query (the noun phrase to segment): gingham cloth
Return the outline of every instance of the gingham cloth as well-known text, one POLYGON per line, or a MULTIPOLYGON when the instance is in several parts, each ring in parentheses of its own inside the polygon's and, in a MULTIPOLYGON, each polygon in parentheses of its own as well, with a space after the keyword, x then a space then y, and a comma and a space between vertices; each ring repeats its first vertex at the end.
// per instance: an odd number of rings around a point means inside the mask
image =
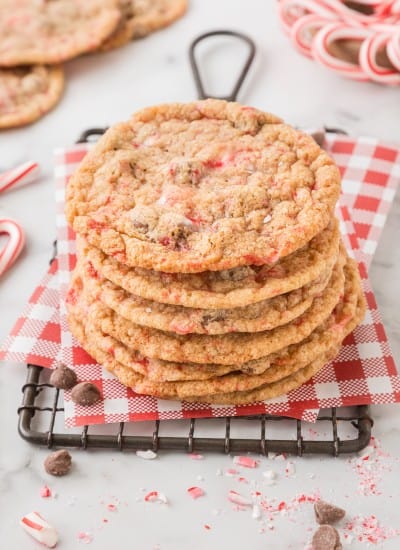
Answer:
POLYGON ((283 414, 312 421, 321 407, 376 403, 388 403, 400 401, 400 383, 384 330, 366 274, 400 177, 399 165, 400 153, 395 147, 380 144, 375 140, 364 138, 355 140, 337 135, 327 137, 327 149, 335 157, 343 176, 343 191, 337 211, 347 246, 353 248, 353 254, 359 262, 368 305, 368 311, 363 323, 346 339, 339 357, 303 386, 279 398, 243 407, 227 407, 161 400, 145 396, 140 396, 125 388, 111 375, 94 363, 71 336, 66 323, 62 299, 60 312, 54 300, 51 307, 46 288, 57 289, 56 274, 58 268, 60 292, 64 294, 75 260, 75 245, 73 232, 67 227, 63 213, 64 189, 69 177, 88 150, 88 145, 81 144, 56 152, 58 250, 58 263, 54 262, 39 292, 35 291, 26 311, 17 323, 0 353, 0 358, 23 362, 27 361, 46 366, 54 366, 54 358, 74 365, 81 380, 91 380, 99 386, 105 399, 91 408, 83 408, 72 403, 69 393, 65 391, 65 413, 67 426, 137 420, 170 419, 191 417, 230 416, 266 413, 283 414), (60 324, 56 325, 57 315, 60 315, 60 324), (42 297, 48 302, 42 304, 42 297))

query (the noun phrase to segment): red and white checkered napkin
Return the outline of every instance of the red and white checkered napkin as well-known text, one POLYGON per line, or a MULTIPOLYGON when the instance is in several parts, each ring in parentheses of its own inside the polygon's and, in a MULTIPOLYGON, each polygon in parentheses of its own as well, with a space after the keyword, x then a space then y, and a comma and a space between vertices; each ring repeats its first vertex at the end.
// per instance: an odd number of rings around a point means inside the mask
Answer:
POLYGON ((328 138, 328 148, 340 166, 344 177, 342 198, 338 213, 348 246, 359 261, 369 308, 364 322, 345 341, 340 356, 306 384, 284 396, 258 404, 241 407, 223 407, 167 401, 139 395, 124 387, 112 376, 95 364, 73 339, 68 329, 62 300, 60 313, 55 302, 50 315, 51 303, 46 297, 47 288, 57 289, 56 274, 58 268, 60 291, 64 294, 75 260, 75 246, 73 232, 67 228, 63 213, 64 189, 70 175, 87 151, 88 145, 78 145, 66 150, 59 150, 56 155, 58 248, 59 262, 53 264, 44 281, 32 297, 25 313, 18 321, 0 354, 0 359, 34 362, 46 366, 53 366, 52 356, 74 365, 81 380, 91 380, 100 387, 105 398, 103 402, 89 409, 73 405, 67 391, 65 395, 66 426, 135 420, 164 419, 269 413, 286 415, 313 421, 320 407, 375 403, 387 403, 400 401, 400 383, 372 292, 367 281, 366 266, 370 262, 386 217, 390 200, 399 181, 399 169, 394 165, 400 154, 396 148, 382 145, 371 139, 352 140, 335 135, 328 138), (353 181, 351 166, 358 167, 359 182, 353 181), (375 210, 371 210, 370 196, 374 198, 375 210), (376 178, 376 184, 371 182, 371 172, 376 178), (358 251, 358 238, 361 244, 358 251), (351 177, 347 179, 348 169, 351 177), (48 301, 42 304, 42 298, 48 301))

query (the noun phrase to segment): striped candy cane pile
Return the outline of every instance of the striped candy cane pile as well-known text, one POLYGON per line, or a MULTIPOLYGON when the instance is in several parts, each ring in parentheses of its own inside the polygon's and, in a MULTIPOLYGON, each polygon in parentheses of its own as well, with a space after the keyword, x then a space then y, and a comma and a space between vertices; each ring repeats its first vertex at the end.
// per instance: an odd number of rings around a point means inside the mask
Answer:
POLYGON ((340 0, 279 0, 278 13, 284 29, 291 39, 298 51, 340 74, 359 81, 371 81, 391 85, 400 85, 400 0, 360 0, 346 3, 340 0), (334 44, 338 47, 348 46, 344 59, 335 55, 334 44))
MULTIPOLYGON (((24 247, 25 241, 24 232, 20 224, 9 218, 0 218, 0 235, 6 235, 7 239, 3 248, 0 248, 0 276, 11 267, 24 247)), ((24 186, 37 178, 39 171, 39 165, 35 162, 29 161, 13 169, 7 171, 0 174, 0 192, 2 192, 24 186)))

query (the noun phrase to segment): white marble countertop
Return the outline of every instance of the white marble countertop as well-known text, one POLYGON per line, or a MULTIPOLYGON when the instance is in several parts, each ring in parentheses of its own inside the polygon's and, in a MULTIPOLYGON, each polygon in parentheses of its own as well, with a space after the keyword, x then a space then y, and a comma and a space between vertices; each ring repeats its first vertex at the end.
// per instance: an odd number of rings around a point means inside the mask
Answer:
MULTIPOLYGON (((311 504, 294 502, 295 495, 320 493, 321 497, 347 508, 348 518, 376 516, 382 528, 372 530, 379 542, 366 540, 366 525, 344 547, 355 549, 369 547, 396 549, 400 547, 400 536, 383 541, 388 528, 400 528, 399 500, 400 496, 400 407, 394 406, 373 407, 374 433, 379 448, 365 462, 357 458, 306 457, 290 459, 294 465, 286 475, 287 460, 260 457, 258 468, 250 470, 233 466, 231 456, 205 455, 203 460, 192 460, 182 453, 160 453, 155 460, 146 461, 130 453, 73 451, 74 468, 68 477, 58 479, 47 477, 42 466, 47 450, 30 446, 18 437, 16 427, 21 385, 25 376, 25 367, 5 364, 0 369, 1 442, 0 447, 0 528, 2 547, 12 549, 35 549, 40 547, 17 527, 19 518, 33 510, 41 512, 60 532, 60 549, 74 549, 87 542, 92 549, 123 548, 173 550, 221 548, 242 549, 285 548, 305 548, 315 527, 311 504), (288 511, 254 520, 251 509, 237 512, 227 500, 227 492, 232 489, 246 496, 256 490, 272 504, 292 502, 288 511), (152 490, 162 491, 169 498, 169 504, 143 503, 143 495, 152 490), (202 486, 207 495, 193 501, 186 493, 187 487, 202 486), (270 468, 277 473, 276 483, 270 486, 263 473, 270 468), (39 491, 46 483, 52 491, 52 498, 40 498, 39 491), (226 470, 233 467, 241 472, 233 477, 226 476, 226 470), (79 532, 90 533, 89 539, 78 541, 79 532), (107 504, 117 504, 112 512, 107 504)), ((240 97, 241 101, 275 112, 293 124, 306 127, 317 127, 323 124, 344 128, 352 135, 370 135, 399 143, 400 90, 345 80, 297 54, 279 28, 275 11, 275 2, 254 0, 191 0, 188 15, 170 28, 108 54, 83 57, 66 65, 67 88, 60 105, 41 121, 27 128, 0 133, 0 169, 29 158, 39 160, 43 170, 42 179, 31 186, 2 195, 0 201, 0 216, 6 215, 19 219, 27 232, 27 247, 20 260, 0 282, 0 341, 4 338, 47 265, 55 232, 55 211, 52 175, 52 149, 72 143, 83 129, 93 126, 104 126, 127 118, 131 112, 145 105, 173 100, 184 101, 196 97, 187 58, 187 46, 191 39, 201 32, 217 28, 230 28, 244 31, 255 39, 258 49, 256 63, 240 97)), ((400 246, 400 194, 398 192, 370 272, 372 281, 397 363, 400 364, 400 246)), ((224 85, 237 57, 235 48, 224 52, 229 58, 219 70, 211 63, 208 74, 217 85, 211 92, 224 94, 224 85)))

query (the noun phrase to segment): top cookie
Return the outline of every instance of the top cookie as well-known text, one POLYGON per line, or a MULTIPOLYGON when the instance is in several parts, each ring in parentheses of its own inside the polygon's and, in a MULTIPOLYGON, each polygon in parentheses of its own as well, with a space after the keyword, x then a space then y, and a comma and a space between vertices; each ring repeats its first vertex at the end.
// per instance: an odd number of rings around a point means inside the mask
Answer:
POLYGON ((88 154, 70 181, 67 191, 67 218, 77 232, 86 236, 88 242, 124 264, 169 272, 195 272, 221 270, 244 265, 272 264, 306 244, 329 223, 341 187, 339 172, 330 158, 311 137, 284 124, 275 116, 252 108, 219 100, 206 100, 187 104, 168 104, 148 108, 138 112, 127 122, 112 126, 88 154))
POLYGON ((89 51, 96 50, 99 46, 115 29, 121 17, 121 13, 116 4, 115 0, 60 0, 53 1, 31 0, 0 0, 0 66, 10 66, 30 64, 43 64, 58 63, 89 51))

